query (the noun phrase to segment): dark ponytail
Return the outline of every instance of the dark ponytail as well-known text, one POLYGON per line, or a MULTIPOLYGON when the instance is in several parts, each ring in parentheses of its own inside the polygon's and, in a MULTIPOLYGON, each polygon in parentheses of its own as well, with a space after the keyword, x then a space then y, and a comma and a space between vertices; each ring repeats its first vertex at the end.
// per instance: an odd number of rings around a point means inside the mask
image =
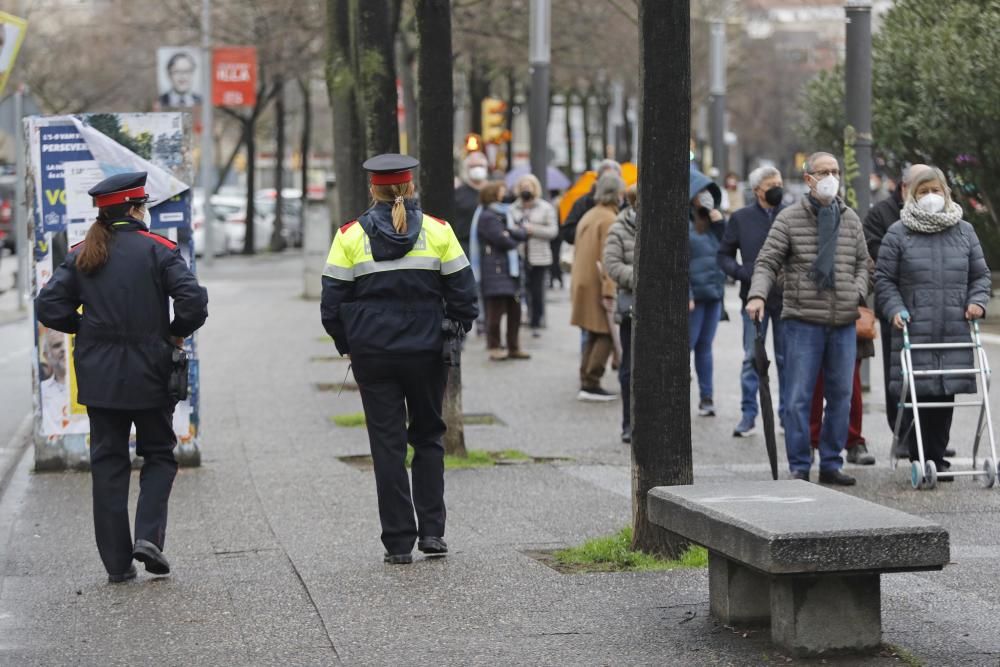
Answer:
POLYGON ((76 261, 76 266, 85 273, 90 274, 95 273, 107 263, 109 256, 112 237, 111 223, 127 218, 134 205, 126 203, 100 208, 96 221, 90 228, 86 234, 82 249, 76 261))

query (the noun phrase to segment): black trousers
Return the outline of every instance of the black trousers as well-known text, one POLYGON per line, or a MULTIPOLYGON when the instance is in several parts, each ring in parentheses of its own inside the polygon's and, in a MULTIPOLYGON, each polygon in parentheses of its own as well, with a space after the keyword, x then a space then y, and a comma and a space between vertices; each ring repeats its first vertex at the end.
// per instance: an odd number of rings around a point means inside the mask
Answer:
POLYGON ((894 430, 897 421, 899 396, 890 391, 890 366, 892 355, 892 335, 898 335, 891 321, 880 318, 880 334, 882 345, 882 353, 886 416, 890 430, 894 430))
POLYGON ((528 269, 527 281, 530 322, 531 328, 539 328, 543 321, 545 310, 545 292, 546 288, 545 281, 546 273, 550 267, 546 266, 530 266, 528 269))
POLYGON ((147 540, 163 550, 166 530, 168 502, 178 465, 173 452, 176 442, 172 421, 173 407, 138 411, 106 409, 89 407, 91 472, 93 485, 93 508, 96 539, 101 558, 109 574, 120 574, 127 571, 132 561, 133 542, 129 524, 128 501, 131 466, 129 451, 129 437, 132 424, 136 427, 137 455, 144 459, 140 475, 140 491, 135 518, 135 539, 147 540))
POLYGON ((374 466, 383 544, 390 555, 410 553, 418 537, 444 537, 446 516, 444 497, 444 450, 442 439, 446 429, 442 416, 442 407, 447 377, 446 368, 438 353, 408 357, 355 357, 352 362, 364 409, 374 466), (412 492, 405 465, 408 442, 415 449, 411 467, 413 487, 412 492))
POLYGON ((618 372, 620 385, 623 414, 622 425, 623 431, 629 429, 631 425, 630 400, 631 378, 631 355, 632 333, 632 318, 627 316, 622 318, 620 325, 620 334, 622 353, 618 372))
MULTIPOLYGON (((952 425, 954 408, 920 408, 918 403, 919 416, 925 460, 933 460, 941 471, 945 452, 950 440, 950 429, 952 425)), ((911 461, 919 460, 915 430, 910 432, 906 442, 909 448, 911 461)), ((942 396, 919 396, 920 402, 953 402, 955 398, 953 394, 942 396)), ((912 409, 905 409, 902 418, 902 433, 906 433, 913 421, 913 414, 912 409)))

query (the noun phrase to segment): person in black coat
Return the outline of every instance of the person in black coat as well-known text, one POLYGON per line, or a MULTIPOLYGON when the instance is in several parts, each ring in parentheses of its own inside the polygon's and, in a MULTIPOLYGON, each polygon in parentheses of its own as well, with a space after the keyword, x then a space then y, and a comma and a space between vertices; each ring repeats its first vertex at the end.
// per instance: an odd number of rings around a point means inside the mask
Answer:
POLYGON ((168 501, 177 466, 173 451, 176 441, 171 419, 178 398, 167 391, 175 350, 207 319, 207 292, 198 283, 173 242, 149 232, 143 221, 146 206, 145 171, 112 176, 89 190, 100 213, 82 243, 74 246, 34 302, 38 319, 44 326, 77 336, 74 353, 79 403, 86 405, 90 422, 90 454, 93 485, 93 510, 98 548, 111 582, 122 582, 136 577, 133 559, 143 562, 150 574, 169 574, 170 566, 163 554, 168 501), (130 474, 129 435, 133 423, 136 429, 137 455, 143 458, 133 544, 129 526, 128 495, 130 474), (172 298, 174 317, 170 319, 169 303, 172 298))
POLYGON ((482 188, 480 201, 483 208, 477 224, 477 234, 481 249, 480 270, 480 283, 486 314, 487 348, 491 360, 498 361, 506 359, 527 359, 531 356, 520 349, 519 332, 521 317, 521 305, 519 300, 521 264, 517 247, 528 238, 528 232, 523 226, 509 225, 506 214, 499 207, 505 188, 501 182, 488 183, 482 188), (506 330, 507 352, 501 349, 501 321, 506 315, 506 330))
MULTIPOLYGON (((899 185, 889 198, 883 200, 871 207, 863 222, 863 228, 870 256, 876 263, 876 271, 881 244, 890 227, 899 220, 909 186, 915 175, 929 167, 923 164, 913 164, 904 171, 899 185)), ((890 384, 890 363, 892 356, 893 327, 890 319, 880 318, 884 388, 886 399, 886 417, 890 429, 894 429, 897 418, 898 405, 898 396, 894 394, 890 384)), ((896 452, 898 457, 905 456, 905 451, 896 452)), ((876 310, 882 309, 876 302, 876 310)))

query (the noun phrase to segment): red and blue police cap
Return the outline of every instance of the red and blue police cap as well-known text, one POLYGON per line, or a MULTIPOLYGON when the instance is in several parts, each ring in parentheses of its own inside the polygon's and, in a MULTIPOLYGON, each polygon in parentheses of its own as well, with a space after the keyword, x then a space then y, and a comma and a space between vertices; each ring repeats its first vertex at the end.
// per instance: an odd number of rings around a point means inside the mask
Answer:
POLYGON ((127 172, 112 176, 103 180, 87 192, 93 199, 94 206, 99 208, 126 203, 142 204, 152 201, 146 192, 145 187, 148 172, 127 172))
POLYGON ((361 167, 371 173, 371 185, 392 185, 405 183, 413 181, 412 170, 419 166, 419 161, 412 157, 407 155, 389 153, 375 156, 365 161, 361 167))

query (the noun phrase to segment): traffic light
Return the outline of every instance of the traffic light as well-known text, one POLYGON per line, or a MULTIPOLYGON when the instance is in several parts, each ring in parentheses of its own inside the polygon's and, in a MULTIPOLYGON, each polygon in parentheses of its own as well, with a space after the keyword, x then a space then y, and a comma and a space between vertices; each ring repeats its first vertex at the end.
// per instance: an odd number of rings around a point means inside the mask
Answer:
POLYGON ((482 137, 485 142, 498 144, 510 140, 510 132, 505 126, 507 105, 504 101, 496 98, 487 97, 482 102, 482 137))
POLYGON ((481 152, 483 149, 483 142, 482 137, 475 133, 469 133, 466 137, 464 147, 466 154, 474 152, 481 152))

